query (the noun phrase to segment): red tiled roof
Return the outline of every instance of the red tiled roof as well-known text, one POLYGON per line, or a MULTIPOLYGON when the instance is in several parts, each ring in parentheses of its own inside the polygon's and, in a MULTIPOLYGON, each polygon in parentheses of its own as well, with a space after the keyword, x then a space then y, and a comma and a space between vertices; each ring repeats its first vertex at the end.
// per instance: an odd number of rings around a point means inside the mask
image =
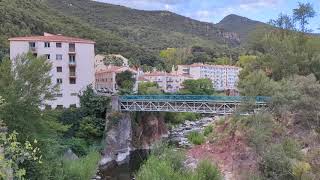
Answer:
POLYGON ((56 42, 60 42, 77 43, 82 43, 95 44, 95 42, 91 40, 84 39, 73 37, 69 37, 61 35, 57 35, 45 33, 43 36, 33 36, 21 37, 17 37, 9 38, 9 41, 41 41, 56 42))

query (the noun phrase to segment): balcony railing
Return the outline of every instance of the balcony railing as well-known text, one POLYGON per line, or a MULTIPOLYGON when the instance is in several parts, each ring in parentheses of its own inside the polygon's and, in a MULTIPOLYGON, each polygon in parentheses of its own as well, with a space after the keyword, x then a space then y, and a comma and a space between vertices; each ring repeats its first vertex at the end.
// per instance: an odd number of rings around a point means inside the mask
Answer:
POLYGON ((69 65, 71 66, 75 66, 76 64, 76 62, 74 61, 69 61, 69 65))
POLYGON ((69 72, 69 76, 71 77, 75 77, 76 76, 76 72, 69 72))

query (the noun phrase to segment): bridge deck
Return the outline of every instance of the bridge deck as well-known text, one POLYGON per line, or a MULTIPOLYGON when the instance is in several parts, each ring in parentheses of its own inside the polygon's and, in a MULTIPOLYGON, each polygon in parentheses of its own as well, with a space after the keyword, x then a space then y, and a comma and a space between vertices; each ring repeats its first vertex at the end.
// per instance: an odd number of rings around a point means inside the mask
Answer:
POLYGON ((140 111, 173 112, 191 112, 200 113, 223 114, 231 114, 236 111, 239 106, 244 102, 253 102, 255 105, 255 109, 259 109, 266 106, 268 101, 270 101, 270 97, 261 96, 257 97, 231 96, 218 96, 196 95, 134 95, 130 96, 119 96, 119 109, 122 111, 140 111))

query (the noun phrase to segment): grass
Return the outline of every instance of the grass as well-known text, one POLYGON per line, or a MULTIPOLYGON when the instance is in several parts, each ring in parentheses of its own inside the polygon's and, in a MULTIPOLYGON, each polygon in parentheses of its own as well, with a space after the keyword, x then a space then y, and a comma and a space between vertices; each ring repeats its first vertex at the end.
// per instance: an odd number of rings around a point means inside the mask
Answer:
POLYGON ((200 132, 192 131, 194 132, 190 132, 187 137, 188 137, 188 140, 192 143, 196 145, 200 145, 204 143, 205 142, 205 138, 203 134, 199 133, 200 132))
POLYGON ((64 163, 64 179, 68 179, 73 180, 71 179, 82 180, 86 180, 90 179, 94 176, 100 156, 98 152, 94 151, 92 151, 86 156, 77 160, 72 161, 70 160, 65 160, 64 163))
POLYGON ((213 125, 208 125, 210 126, 205 127, 204 132, 204 136, 207 136, 213 132, 213 125))

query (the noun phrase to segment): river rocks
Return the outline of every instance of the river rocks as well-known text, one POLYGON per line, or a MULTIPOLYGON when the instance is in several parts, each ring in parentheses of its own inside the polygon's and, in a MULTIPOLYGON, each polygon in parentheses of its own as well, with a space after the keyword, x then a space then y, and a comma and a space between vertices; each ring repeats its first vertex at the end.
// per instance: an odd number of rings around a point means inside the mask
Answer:
POLYGON ((190 132, 194 131, 198 132, 202 132, 206 126, 209 126, 214 120, 214 118, 205 117, 197 121, 186 121, 182 124, 177 127, 170 130, 169 135, 169 143, 177 145, 178 147, 187 148, 191 147, 192 145, 188 140, 187 136, 190 132))

